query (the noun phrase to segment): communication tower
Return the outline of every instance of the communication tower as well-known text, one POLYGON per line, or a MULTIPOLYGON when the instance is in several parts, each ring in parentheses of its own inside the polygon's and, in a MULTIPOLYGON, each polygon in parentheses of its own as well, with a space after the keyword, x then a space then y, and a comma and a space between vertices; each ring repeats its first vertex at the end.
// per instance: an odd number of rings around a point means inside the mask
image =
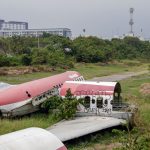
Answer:
POLYGON ((134 8, 130 8, 129 10, 130 14, 130 19, 129 24, 131 28, 130 31, 131 34, 135 34, 133 32, 133 27, 134 23, 133 18, 134 8))

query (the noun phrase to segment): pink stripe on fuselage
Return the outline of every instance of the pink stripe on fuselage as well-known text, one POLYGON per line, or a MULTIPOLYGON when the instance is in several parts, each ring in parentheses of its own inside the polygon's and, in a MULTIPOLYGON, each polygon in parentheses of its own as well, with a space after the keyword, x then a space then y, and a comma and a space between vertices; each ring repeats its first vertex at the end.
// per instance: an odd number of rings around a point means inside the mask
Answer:
POLYGON ((67 149, 64 145, 63 147, 56 149, 59 150, 67 150, 67 149))

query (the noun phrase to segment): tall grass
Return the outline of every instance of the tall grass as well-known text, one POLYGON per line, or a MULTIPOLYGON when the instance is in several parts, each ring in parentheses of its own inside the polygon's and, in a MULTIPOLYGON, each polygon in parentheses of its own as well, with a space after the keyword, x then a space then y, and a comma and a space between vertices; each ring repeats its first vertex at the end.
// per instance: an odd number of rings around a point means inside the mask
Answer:
POLYGON ((141 93, 140 92, 141 85, 144 83, 150 83, 150 73, 147 74, 135 77, 133 77, 129 79, 121 81, 121 83, 123 91, 123 96, 128 102, 133 103, 137 105, 140 112, 140 115, 143 123, 146 123, 148 126, 150 123, 150 96, 147 95, 147 96, 141 93))
POLYGON ((0 135, 15 131, 22 129, 24 129, 30 127, 35 127, 46 128, 57 122, 57 121, 52 114, 45 114, 38 112, 37 113, 31 114, 32 115, 17 118, 9 119, 1 119, 0 122, 0 135))

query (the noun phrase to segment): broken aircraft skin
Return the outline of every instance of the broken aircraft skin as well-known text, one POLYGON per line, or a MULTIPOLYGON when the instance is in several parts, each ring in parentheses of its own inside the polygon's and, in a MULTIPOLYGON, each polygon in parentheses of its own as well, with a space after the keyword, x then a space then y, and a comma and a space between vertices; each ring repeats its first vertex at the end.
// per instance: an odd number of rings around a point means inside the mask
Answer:
MULTIPOLYGON (((79 107, 79 111, 89 111, 97 113, 103 112, 108 114, 112 112, 113 111, 121 109, 122 107, 126 107, 125 103, 122 102, 121 95, 121 86, 119 82, 105 82, 87 81, 66 81, 63 85, 60 90, 60 96, 64 98, 66 94, 68 89, 70 89, 71 93, 78 99, 82 99, 85 106, 79 107)), ((81 104, 79 105, 81 106, 81 104)))
MULTIPOLYGON (((84 104, 79 104, 77 113, 77 117, 72 120, 63 121, 52 126, 46 129, 48 131, 41 129, 31 128, 8 134, 0 136, 0 144, 7 148, 9 150, 9 144, 11 148, 13 145, 15 150, 15 146, 19 145, 32 146, 31 150, 37 149, 36 145, 30 145, 29 139, 35 141, 43 136, 51 136, 52 138, 46 143, 41 144, 43 140, 42 138, 39 143, 42 150, 49 148, 52 150, 67 150, 66 148, 59 140, 63 141, 67 141, 73 139, 95 132, 105 129, 121 125, 127 122, 130 116, 131 118, 133 113, 123 111, 119 111, 124 107, 128 107, 128 105, 122 105, 121 96, 120 98, 121 90, 121 85, 117 82, 98 82, 84 81, 84 78, 77 72, 73 71, 69 71, 64 73, 46 78, 41 79, 17 85, 7 85, 1 84, 0 97, 0 109, 3 116, 16 116, 34 112, 39 110, 39 105, 44 102, 48 98, 54 95, 59 95, 64 98, 68 89, 70 89, 72 94, 78 99, 82 98, 84 100, 84 104), (9 138, 19 143, 14 144, 8 141, 9 138), (54 143, 59 143, 59 144, 49 144, 55 139, 54 143), (8 144, 1 143, 2 140, 8 142, 8 144), (30 133, 36 132, 34 137, 30 133), (55 137, 51 133, 52 133, 59 139, 53 138, 55 137), (19 141, 16 141, 16 137, 18 137, 19 141), (26 139, 22 138, 25 134, 26 139), (50 145, 47 148, 46 144, 50 145), (61 147, 56 147, 58 145, 61 147), (49 135, 48 132, 51 132, 49 135), (41 135, 41 137, 37 136, 41 135)), ((23 148, 19 150, 24 150, 23 148)))
POLYGON ((70 120, 64 120, 57 123, 47 128, 47 130, 55 135, 63 142, 77 138, 96 132, 106 129, 119 126, 123 126, 122 125, 132 121, 132 116, 133 116, 132 112, 126 112, 125 110, 128 106, 127 104, 123 103, 122 102, 120 96, 121 98, 121 85, 117 82, 101 82, 81 81, 66 81, 63 85, 60 90, 60 96, 64 99, 68 89, 70 89, 71 93, 78 99, 82 100, 82 103, 79 104, 77 110, 76 116, 74 119, 70 120))
POLYGON ((54 95, 60 95, 61 97, 65 97, 66 93, 66 91, 70 88, 73 95, 77 97, 77 99, 82 98, 84 99, 85 104, 84 111, 90 111, 98 113, 102 111, 103 112, 110 113, 117 108, 118 109, 123 107, 122 104, 124 104, 120 100, 121 89, 121 85, 117 82, 104 82, 84 81, 83 75, 82 77, 78 72, 72 71, 67 71, 67 72, 49 77, 16 85, 11 85, 3 83, 0 84, 0 111, 3 117, 8 117, 19 116, 34 112, 39 110, 40 108, 40 104, 47 100, 50 97, 54 95))
POLYGON ((16 85, 12 85, 1 83, 0 96, 0 111, 3 117, 8 117, 19 116, 31 113, 39 110, 40 109, 39 105, 44 102, 48 98, 54 95, 58 95, 59 94, 59 90, 65 81, 81 80, 85 80, 83 78, 78 72, 74 71, 67 71, 67 72, 56 75, 49 77, 36 80, 28 82, 21 84, 16 85))
POLYGON ((67 150, 67 148, 65 146, 56 136, 49 132, 43 129, 39 128, 32 127, 34 128, 28 128, 23 130, 17 131, 3 135, 0 136, 0 150, 67 150))

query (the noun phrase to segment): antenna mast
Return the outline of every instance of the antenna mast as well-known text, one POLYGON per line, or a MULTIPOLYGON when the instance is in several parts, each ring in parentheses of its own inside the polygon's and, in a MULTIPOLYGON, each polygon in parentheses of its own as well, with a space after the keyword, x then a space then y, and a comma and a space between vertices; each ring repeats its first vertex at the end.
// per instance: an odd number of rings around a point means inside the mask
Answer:
POLYGON ((129 10, 130 14, 130 19, 129 24, 131 28, 130 31, 131 34, 135 34, 133 32, 133 27, 134 23, 133 18, 134 8, 130 8, 129 10))

